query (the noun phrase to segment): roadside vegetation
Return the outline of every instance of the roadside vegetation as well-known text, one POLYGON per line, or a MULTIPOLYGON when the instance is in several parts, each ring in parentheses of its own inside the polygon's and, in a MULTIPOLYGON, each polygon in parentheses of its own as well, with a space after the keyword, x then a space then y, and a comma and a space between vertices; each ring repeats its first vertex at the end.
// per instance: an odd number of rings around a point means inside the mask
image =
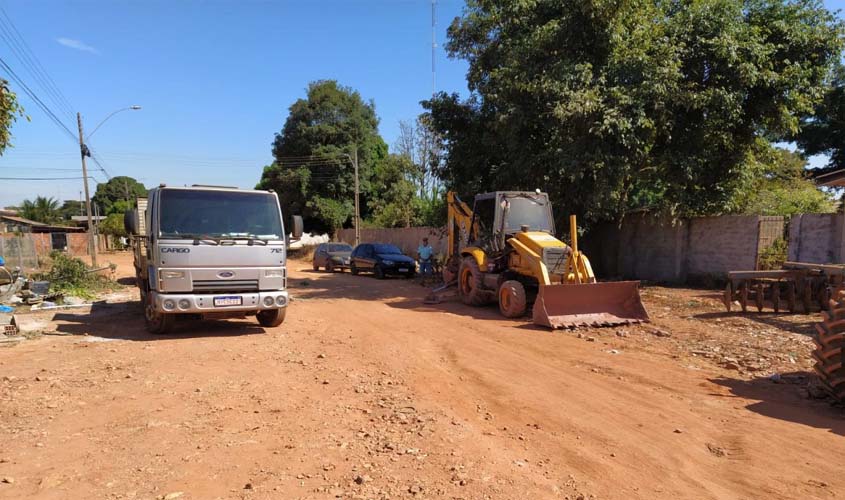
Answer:
POLYGON ((50 256, 50 270, 42 274, 35 276, 36 280, 50 281, 50 292, 54 294, 60 294, 66 297, 71 296, 79 297, 88 300, 94 299, 97 294, 121 286, 107 277, 91 271, 83 260, 60 252, 52 252, 50 256))

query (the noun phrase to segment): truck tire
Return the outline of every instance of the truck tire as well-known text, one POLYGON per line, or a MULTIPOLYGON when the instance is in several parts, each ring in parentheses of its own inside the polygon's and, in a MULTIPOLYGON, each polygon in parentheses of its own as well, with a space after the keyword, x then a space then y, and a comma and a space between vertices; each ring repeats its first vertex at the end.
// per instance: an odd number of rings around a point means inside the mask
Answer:
POLYGON ((159 335, 168 333, 171 329, 175 319, 175 315, 162 313, 155 310, 152 300, 152 295, 147 291, 145 302, 145 325, 148 332, 150 333, 159 335))
POLYGON ((458 276, 458 291, 462 301, 467 305, 480 306, 486 304, 488 295, 484 293, 483 286, 483 275, 474 257, 468 256, 463 259, 460 265, 458 276))
POLYGON ((267 310, 258 312, 256 316, 260 325, 264 327, 276 327, 280 325, 284 322, 286 314, 286 308, 279 308, 281 309, 267 310))
POLYGON ((525 315, 527 308, 527 301, 525 289, 521 282, 514 280, 508 280, 501 285, 498 292, 498 299, 499 309, 502 315, 508 318, 518 318, 525 315))

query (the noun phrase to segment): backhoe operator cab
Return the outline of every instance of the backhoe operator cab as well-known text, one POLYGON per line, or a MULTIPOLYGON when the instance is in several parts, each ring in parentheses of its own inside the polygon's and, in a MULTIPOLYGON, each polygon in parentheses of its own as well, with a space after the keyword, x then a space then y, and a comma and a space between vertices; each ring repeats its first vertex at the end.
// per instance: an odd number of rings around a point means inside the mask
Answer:
POLYGON ((554 225, 551 207, 546 193, 511 192, 496 192, 481 194, 475 197, 474 204, 469 245, 475 244, 484 247, 491 243, 501 250, 506 239, 519 231, 544 232, 554 236, 554 225))

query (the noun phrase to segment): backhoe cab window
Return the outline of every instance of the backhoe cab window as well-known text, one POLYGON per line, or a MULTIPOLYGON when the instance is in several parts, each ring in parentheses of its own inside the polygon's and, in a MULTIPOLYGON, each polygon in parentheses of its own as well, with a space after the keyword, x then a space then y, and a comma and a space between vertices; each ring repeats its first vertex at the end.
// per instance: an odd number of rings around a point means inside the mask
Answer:
MULTIPOLYGON (((493 234, 494 226, 496 202, 494 198, 487 198, 489 199, 476 200, 474 205, 472 226, 477 229, 478 241, 485 241, 493 234)), ((470 239, 474 235, 471 230, 470 239)))
POLYGON ((503 210, 504 222, 504 233, 510 233, 519 231, 522 225, 527 225, 531 231, 541 231, 552 232, 552 226, 550 218, 550 212, 547 198, 543 196, 520 195, 518 196, 505 196, 502 202, 507 210, 503 210))
POLYGON ((216 239, 237 238, 252 238, 272 240, 283 239, 280 210, 274 196, 270 194, 242 192, 174 190, 162 190, 160 198, 160 238, 212 238, 216 239))

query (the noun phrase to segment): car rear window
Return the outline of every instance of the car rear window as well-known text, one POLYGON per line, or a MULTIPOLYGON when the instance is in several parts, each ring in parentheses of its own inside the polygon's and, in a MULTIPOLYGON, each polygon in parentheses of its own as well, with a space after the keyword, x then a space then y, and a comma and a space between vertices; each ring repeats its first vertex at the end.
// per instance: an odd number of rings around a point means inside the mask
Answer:
POLYGON ((374 249, 377 254, 402 254, 402 251, 397 247, 393 245, 387 244, 374 244, 374 249))
POLYGON ((331 244, 333 245, 329 245, 328 250, 330 252, 347 252, 352 251, 352 247, 350 245, 346 244, 331 244))

